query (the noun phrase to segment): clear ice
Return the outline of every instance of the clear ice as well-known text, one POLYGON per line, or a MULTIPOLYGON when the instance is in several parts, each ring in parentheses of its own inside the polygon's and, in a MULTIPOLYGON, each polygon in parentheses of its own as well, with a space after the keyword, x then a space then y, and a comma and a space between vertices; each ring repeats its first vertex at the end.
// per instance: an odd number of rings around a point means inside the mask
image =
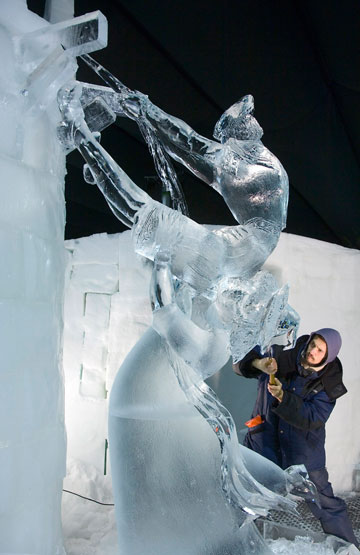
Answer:
POLYGON ((142 93, 131 91, 87 55, 85 59, 105 81, 109 88, 71 82, 60 91, 58 99, 63 118, 57 136, 68 151, 76 147, 85 159, 84 176, 86 181, 97 184, 115 215, 132 229, 135 251, 153 262, 150 300, 153 311, 153 323, 124 361, 113 384, 109 410, 109 440, 120 552, 135 555, 144 549, 151 554, 265 554, 271 551, 253 524, 253 519, 268 512, 270 508, 294 509, 295 502, 287 493, 315 497, 315 493, 297 467, 288 473, 240 445, 231 415, 204 381, 222 367, 231 355, 235 363, 257 344, 264 352, 275 342, 292 344, 296 336, 298 316, 288 304, 288 287, 279 288, 273 276, 261 268, 276 245, 286 220, 288 185, 286 172, 276 158, 261 142, 262 130, 253 115, 253 97, 247 95, 225 112, 216 125, 213 140, 200 136, 184 122, 163 112, 142 93), (100 145, 99 131, 110 123, 115 114, 130 117, 137 122, 154 158, 156 168, 172 195, 173 209, 158 203, 141 190, 100 145), (222 195, 239 224, 211 231, 186 216, 181 190, 175 186, 176 177, 169 178, 169 157, 178 161, 222 195), (102 114, 87 121, 86 108, 98 99, 102 114))

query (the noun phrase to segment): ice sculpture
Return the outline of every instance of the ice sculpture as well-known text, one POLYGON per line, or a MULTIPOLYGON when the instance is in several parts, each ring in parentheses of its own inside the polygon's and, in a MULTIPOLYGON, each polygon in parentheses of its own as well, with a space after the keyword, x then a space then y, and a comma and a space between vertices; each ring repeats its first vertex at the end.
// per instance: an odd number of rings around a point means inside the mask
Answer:
POLYGON ((59 105, 64 117, 58 132, 61 141, 68 150, 77 147, 85 159, 84 176, 88 182, 97 184, 117 217, 133 228, 134 250, 154 262, 151 299, 154 312, 153 325, 143 336, 124 362, 115 380, 110 398, 109 431, 112 473, 121 553, 140 553, 146 544, 147 552, 159 555, 167 553, 207 554, 270 553, 250 519, 266 513, 270 507, 293 507, 293 502, 284 496, 290 488, 310 488, 296 471, 287 473, 239 445, 231 416, 203 380, 221 368, 231 354, 236 362, 258 343, 265 351, 276 337, 296 336, 298 316, 287 304, 287 287, 279 289, 272 275, 259 269, 275 246, 286 217, 288 186, 286 174, 279 162, 260 142, 262 131, 252 114, 253 99, 248 95, 225 113, 217 124, 215 134, 223 143, 200 137, 183 122, 164 113, 140 93, 129 91, 112 76, 106 75, 116 92, 73 82, 59 93, 59 105), (138 119, 152 137, 151 146, 160 140, 162 147, 155 155, 164 152, 179 160, 221 193, 240 224, 211 232, 179 212, 155 202, 131 180, 100 145, 93 124, 103 129, 115 116, 114 111, 138 119), (101 111, 91 109, 96 101, 101 111), (93 115, 86 122, 86 111, 93 115))
MULTIPOLYGON (((133 229, 135 251, 153 261, 157 249, 171 253, 171 270, 173 275, 191 287, 194 295, 208 299, 210 305, 220 290, 229 297, 228 306, 232 304, 233 298, 244 305, 238 317, 230 318, 232 355, 236 362, 258 342, 264 350, 272 339, 276 320, 286 304, 287 288, 278 291, 275 280, 268 274, 258 272, 276 244, 281 230, 285 226, 288 194, 288 182, 286 174, 279 161, 261 143, 262 130, 253 116, 253 99, 249 94, 225 112, 216 125, 215 135, 223 140, 223 144, 199 136, 183 122, 164 113, 140 93, 130 91, 108 73, 107 78, 120 91, 117 95, 105 88, 86 86, 74 83, 60 92, 59 103, 64 119, 58 131, 62 143, 69 149, 77 147, 87 163, 84 167, 84 178, 91 183, 97 183, 112 210, 119 219, 133 229), (148 128, 153 127, 155 143, 160 137, 167 153, 183 163, 222 194, 241 225, 227 227, 211 232, 180 213, 154 201, 134 183, 99 144, 98 134, 93 134, 95 116, 86 121, 86 111, 96 102, 103 107, 96 123, 101 130, 115 118, 115 112, 145 121, 148 128), (264 292, 263 300, 267 297, 268 324, 263 312, 249 310, 250 305, 255 306, 251 296, 260 289, 264 292), (239 321, 243 331, 238 342, 239 321), (251 311, 252 322, 245 322, 251 311), (85 108, 85 116, 80 104, 80 98, 85 108), (244 325, 247 329, 245 343, 244 325)), ((107 71, 95 64, 101 76, 107 71)))
POLYGON ((56 137, 56 127, 60 116, 57 104, 57 92, 75 73, 77 67, 74 58, 63 49, 76 46, 79 33, 83 38, 84 45, 77 53, 88 52, 106 44, 106 29, 85 36, 81 31, 84 26, 92 28, 104 19, 93 14, 54 26, 27 10, 25 1, 2 0, 0 14, 0 39, 2 60, 0 82, 0 159, 2 198, 0 213, 0 241, 2 268, 0 279, 1 362, 0 391, 1 428, 0 437, 0 483, 1 497, 0 520, 0 552, 45 555, 63 554, 60 514, 63 476, 65 472, 65 443, 61 350, 64 255, 63 240, 65 219, 64 194, 65 157, 56 137), (69 28, 77 29, 77 36, 71 34, 74 40, 61 44, 69 28), (64 35, 58 35, 60 26, 64 35))

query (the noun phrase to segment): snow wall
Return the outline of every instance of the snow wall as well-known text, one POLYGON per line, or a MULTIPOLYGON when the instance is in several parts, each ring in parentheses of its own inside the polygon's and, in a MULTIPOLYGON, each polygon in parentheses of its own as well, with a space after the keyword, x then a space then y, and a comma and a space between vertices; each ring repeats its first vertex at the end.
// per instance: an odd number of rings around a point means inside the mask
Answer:
POLYGON ((0 187, 2 200, 0 210, 0 256, 1 262, 0 285, 0 347, 1 357, 0 392, 0 553, 16 553, 36 555, 57 555, 63 553, 60 515, 62 482, 65 471, 65 441, 61 353, 64 258, 63 242, 65 219, 64 187, 65 159, 55 134, 55 125, 50 119, 57 104, 41 109, 36 103, 30 110, 26 97, 19 94, 25 76, 15 62, 12 36, 30 32, 47 25, 45 21, 27 10, 25 0, 2 0, 0 14, 0 40, 1 62, 0 85, 0 187))
MULTIPOLYGON (((152 321, 148 295, 151 264, 133 253, 129 231, 114 235, 102 234, 66 242, 68 260, 66 277, 64 347, 65 391, 65 409, 68 440, 68 474, 64 484, 68 489, 109 502, 112 498, 107 439, 107 407, 109 394, 116 372, 127 354, 152 321)), ((342 333, 343 343, 340 358, 344 367, 344 381, 349 393, 339 399, 327 425, 327 464, 331 480, 337 492, 354 490, 354 472, 360 460, 360 447, 355 439, 360 412, 358 397, 360 390, 360 377, 356 362, 357 326, 360 315, 360 284, 357 278, 360 271, 360 252, 320 241, 283 233, 276 249, 267 262, 266 268, 274 273, 280 283, 290 283, 290 303, 301 315, 300 335, 324 327, 334 327, 342 333)), ((237 377, 233 374, 230 362, 208 381, 233 415, 240 435, 245 421, 249 418, 256 394, 256 381, 237 377)))

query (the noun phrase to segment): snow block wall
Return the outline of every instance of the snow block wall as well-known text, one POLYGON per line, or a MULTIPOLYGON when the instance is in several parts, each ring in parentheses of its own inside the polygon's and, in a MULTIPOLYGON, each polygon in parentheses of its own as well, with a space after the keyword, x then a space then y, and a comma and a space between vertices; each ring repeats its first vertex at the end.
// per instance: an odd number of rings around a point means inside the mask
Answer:
POLYGON ((65 471, 65 441, 62 366, 60 358, 62 343, 62 309, 64 285, 64 249, 63 242, 65 218, 64 188, 65 158, 56 137, 54 124, 49 118, 49 110, 42 110, 35 105, 29 111, 25 96, 19 94, 25 77, 16 64, 12 39, 14 34, 21 35, 48 25, 45 21, 28 11, 24 0, 2 0, 0 12, 0 39, 1 61, 0 84, 0 192, 2 201, 0 207, 0 343, 1 361, 0 386, 0 553, 43 555, 56 555, 64 553, 61 526, 61 506, 62 482, 65 471))
POLYGON ((108 396, 115 376, 121 363, 151 322, 151 311, 148 299, 148 287, 151 270, 150 264, 133 253, 129 232, 113 235, 102 234, 65 242, 68 255, 64 320, 64 365, 66 386, 65 409, 68 444, 68 467, 65 488, 109 502, 112 496, 107 447, 107 422, 108 396))
MULTIPOLYGON (((107 412, 108 394, 117 371, 125 357, 152 321, 148 295, 151 265, 133 252, 130 231, 121 234, 111 235, 102 234, 66 242, 68 262, 65 309, 64 351, 66 419, 68 438, 68 474, 65 484, 68 489, 109 502, 111 498, 111 482, 107 451, 107 412)), ((344 368, 344 381, 350 393, 339 400, 327 426, 328 433, 327 442, 328 467, 333 484, 337 491, 350 491, 353 486, 353 474, 355 466, 360 460, 360 449, 355 439, 360 410, 358 395, 360 391, 359 374, 356 363, 356 324, 359 320, 360 310, 358 303, 360 288, 357 278, 360 268, 360 252, 319 241, 282 233, 277 247, 265 266, 275 274, 280 283, 290 283, 290 303, 301 315, 300 335, 322 327, 336 327, 343 336, 343 345, 340 355, 344 368)), ((248 395, 255 397, 253 380, 247 380, 234 376, 226 365, 220 387, 224 391, 224 381, 229 382, 227 407, 232 411, 239 404, 247 404, 248 395)), ((217 375, 211 384, 215 389, 220 380, 217 375)))

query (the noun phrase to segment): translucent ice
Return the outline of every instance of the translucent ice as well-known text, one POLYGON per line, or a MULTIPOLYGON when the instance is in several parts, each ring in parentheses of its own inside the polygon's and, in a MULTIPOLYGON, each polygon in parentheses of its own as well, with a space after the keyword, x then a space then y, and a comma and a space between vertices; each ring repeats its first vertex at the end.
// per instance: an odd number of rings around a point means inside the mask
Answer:
MULTIPOLYGON (((156 170, 163 184, 164 189, 169 192, 174 209, 178 210, 184 214, 188 214, 188 210, 182 190, 175 171, 164 146, 145 114, 139 114, 137 120, 138 125, 141 132, 153 157, 156 170)), ((132 93, 125 85, 88 55, 84 55, 82 58, 111 88, 114 91, 119 93, 122 97, 132 93)), ((124 107, 123 102, 120 106, 114 111, 123 115, 124 107)))
POLYGON ((260 140, 263 133, 261 128, 253 116, 254 102, 251 95, 246 96, 232 106, 221 117, 214 128, 214 136, 223 146, 198 134, 184 122, 164 112, 149 101, 148 97, 137 91, 131 91, 115 77, 88 56, 82 57, 104 80, 115 91, 119 92, 122 97, 121 109, 129 117, 136 120, 140 127, 145 121, 147 127, 155 142, 159 142, 170 156, 182 163, 200 178, 212 186, 223 196, 235 218, 241 223, 255 217, 261 217, 266 220, 274 222, 276 227, 285 227, 288 194, 288 182, 286 173, 274 155, 263 146, 260 140), (244 206, 240 202, 240 198, 247 201, 244 206))

